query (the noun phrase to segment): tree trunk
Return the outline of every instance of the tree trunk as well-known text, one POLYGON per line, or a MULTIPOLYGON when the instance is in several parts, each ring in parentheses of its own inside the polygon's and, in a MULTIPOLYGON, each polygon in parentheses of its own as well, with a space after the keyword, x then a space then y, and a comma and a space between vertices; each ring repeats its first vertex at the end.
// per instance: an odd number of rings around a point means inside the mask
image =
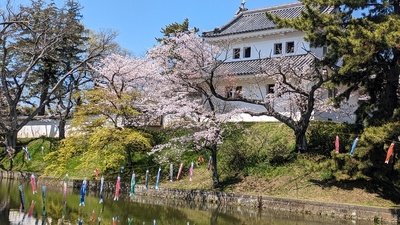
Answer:
POLYGON ((66 125, 66 121, 65 119, 61 119, 59 123, 59 139, 62 140, 60 139, 65 139, 65 135, 66 131, 65 127, 66 125))
POLYGON ((305 136, 306 130, 298 130, 296 131, 295 132, 295 140, 296 148, 295 150, 299 153, 306 152, 308 147, 307 145, 306 134, 305 136))
MULTIPOLYGON (((41 86, 40 101, 40 105, 44 105, 42 109, 39 111, 37 115, 42 116, 44 116, 46 112, 46 105, 43 103, 47 100, 48 96, 48 91, 50 84, 50 75, 48 71, 43 73, 43 79, 41 83, 42 87, 41 86)), ((51 66, 50 67, 51 69, 51 66)))
POLYGON ((129 147, 125 147, 126 149, 127 165, 130 169, 133 165, 132 157, 131 155, 131 151, 129 147))
POLYGON ((213 145, 211 149, 212 165, 212 172, 213 188, 218 188, 220 184, 219 181, 219 176, 217 168, 217 146, 215 145, 213 145))
MULTIPOLYGON (((397 102, 398 101, 397 92, 398 88, 399 80, 400 67, 398 65, 397 60, 394 61, 396 61, 395 65, 391 66, 390 70, 387 76, 386 84, 384 88, 384 94, 380 108, 380 113, 382 113, 382 118, 385 118, 385 120, 388 120, 392 118, 394 114, 394 112, 398 105, 397 102)), ((394 51, 396 52, 400 55, 400 51, 394 51)), ((396 57, 396 59, 398 58, 400 57, 396 57)))
MULTIPOLYGON (((42 103, 47 99, 47 95, 45 93, 41 93, 40 96, 40 104, 44 104, 42 103)), ((39 111, 37 115, 40 116, 44 116, 45 114, 46 109, 46 105, 44 105, 40 111, 39 111)))
POLYGON ((17 143, 17 137, 18 131, 9 131, 8 133, 7 131, 6 138, 6 148, 12 148, 10 149, 15 150, 17 143))
POLYGON ((9 131, 11 132, 7 132, 6 137, 6 149, 10 151, 11 151, 12 155, 12 159, 10 161, 10 165, 9 170, 11 171, 13 168, 13 158, 15 157, 16 151, 17 141, 17 137, 18 131, 9 131))

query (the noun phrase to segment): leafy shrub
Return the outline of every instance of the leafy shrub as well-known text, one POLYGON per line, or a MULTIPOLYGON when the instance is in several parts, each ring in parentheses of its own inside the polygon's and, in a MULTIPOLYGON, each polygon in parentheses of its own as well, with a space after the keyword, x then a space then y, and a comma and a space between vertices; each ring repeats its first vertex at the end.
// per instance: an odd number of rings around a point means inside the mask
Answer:
POLYGON ((334 144, 336 136, 339 136, 340 140, 340 152, 345 152, 350 149, 354 139, 361 131, 361 127, 357 125, 348 124, 344 123, 338 123, 326 121, 313 121, 310 125, 307 131, 308 145, 309 152, 330 156, 330 154, 335 148, 334 144))
POLYGON ((222 145, 219 146, 218 151, 218 167, 221 173, 225 174, 227 176, 235 176, 238 174, 253 161, 252 152, 250 146, 246 143, 245 138, 245 126, 241 126, 238 130, 236 126, 231 126, 226 129, 225 140, 222 145))
POLYGON ((105 128, 101 127, 94 130, 89 134, 77 134, 62 140, 59 150, 49 154, 44 158, 50 165, 44 170, 45 175, 59 176, 63 176, 67 173, 73 172, 77 173, 72 175, 85 177, 91 174, 97 168, 104 174, 111 173, 115 173, 119 170, 121 166, 131 166, 133 157, 135 152, 144 152, 150 150, 151 146, 151 140, 149 135, 133 129, 105 128))
POLYGON ((399 180, 397 179, 399 172, 396 168, 400 168, 400 162, 396 158, 398 157, 395 150, 400 148, 400 144, 398 142, 398 137, 400 133, 400 122, 395 122, 393 123, 388 123, 381 126, 374 127, 372 126, 365 129, 363 134, 360 139, 361 143, 362 143, 364 148, 360 148, 358 155, 359 159, 363 162, 367 162, 369 166, 363 170, 364 174, 375 179, 384 180, 391 182, 390 180, 399 180), (392 142, 395 143, 394 150, 395 155, 391 159, 388 164, 385 164, 386 155, 388 148, 392 142))
POLYGON ((291 159, 293 156, 294 145, 295 145, 293 132, 285 125, 281 123, 241 123, 243 128, 231 134, 220 147, 219 154, 220 162, 220 166, 223 171, 228 171, 234 174, 243 173, 243 175, 256 174, 262 175, 267 170, 271 169, 271 165, 275 164, 277 165, 285 162, 291 159))
POLYGON ((287 161, 293 156, 293 152, 295 145, 295 141, 293 131, 285 125, 281 123, 255 123, 249 130, 247 137, 247 142, 253 149, 253 151, 257 153, 259 159, 265 160, 268 163, 275 164, 279 164, 283 163, 287 161))
MULTIPOLYGON (((384 164, 388 147, 394 141, 397 141, 398 136, 400 133, 400 123, 388 123, 378 127, 366 127, 360 137, 355 151, 354 156, 350 156, 349 151, 343 151, 338 154, 331 150, 330 152, 330 156, 319 162, 313 164, 312 169, 314 171, 323 171, 324 175, 331 173, 335 181, 364 179, 377 182, 398 183, 398 179, 400 163, 392 158, 388 164, 384 164)), ((344 147, 347 149, 351 149, 352 137, 344 147)), ((398 143, 396 142, 395 149, 400 147, 398 143)))

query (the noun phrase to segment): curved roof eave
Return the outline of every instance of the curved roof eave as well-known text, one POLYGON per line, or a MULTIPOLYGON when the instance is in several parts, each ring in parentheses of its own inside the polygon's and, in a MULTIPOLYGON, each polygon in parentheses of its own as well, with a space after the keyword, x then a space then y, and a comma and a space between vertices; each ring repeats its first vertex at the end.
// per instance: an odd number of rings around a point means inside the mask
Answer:
POLYGON ((290 33, 298 32, 302 32, 292 28, 282 28, 278 29, 265 29, 239 33, 233 34, 228 34, 217 36, 203 36, 203 38, 209 42, 216 42, 224 40, 238 40, 246 38, 260 38, 273 35, 282 35, 290 33))

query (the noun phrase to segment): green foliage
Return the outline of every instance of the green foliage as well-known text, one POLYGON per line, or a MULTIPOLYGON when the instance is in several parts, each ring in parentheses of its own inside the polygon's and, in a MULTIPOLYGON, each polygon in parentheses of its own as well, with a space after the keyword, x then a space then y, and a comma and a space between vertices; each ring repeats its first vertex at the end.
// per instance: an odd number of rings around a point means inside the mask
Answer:
POLYGON ((91 90, 81 92, 82 104, 78 106, 71 124, 76 130, 90 132, 100 126, 112 126, 117 127, 125 124, 120 124, 121 121, 125 121, 139 114, 135 109, 131 107, 131 104, 134 100, 136 96, 134 92, 114 94, 114 92, 99 87, 91 90))
POLYGON ((362 163, 358 160, 356 158, 352 157, 347 153, 341 153, 337 154, 333 152, 331 154, 331 159, 327 158, 318 162, 313 164, 313 172, 317 172, 320 173, 322 180, 328 180, 345 181, 363 179, 369 178, 363 174, 363 169, 366 167, 367 163, 362 163))
MULTIPOLYGON (((35 11, 33 19, 41 26, 47 26, 49 18, 58 21, 59 25, 54 31, 54 35, 62 33, 62 37, 58 44, 56 49, 39 60, 31 78, 30 82, 32 85, 30 92, 30 96, 39 96, 39 105, 43 105, 49 94, 49 89, 57 83, 61 77, 70 72, 72 68, 82 62, 84 57, 83 54, 85 50, 85 45, 87 41, 86 32, 83 24, 79 22, 82 17, 80 13, 81 7, 79 3, 72 1, 68 1, 66 4, 64 9, 58 10, 53 2, 44 9, 40 9, 41 5, 37 4, 33 11, 35 11), (44 11, 41 13, 36 13, 39 11, 44 11)), ((58 99, 65 98, 64 93, 72 91, 71 88, 78 88, 79 79, 72 76, 62 86, 57 88, 56 95, 58 95, 58 99), (72 82, 74 82, 74 87, 72 87, 72 82)), ((45 109, 47 106, 46 104, 38 114, 39 115, 45 115, 45 109)))
MULTIPOLYGON (((189 30, 189 21, 187 17, 181 24, 176 22, 173 23, 168 25, 164 28, 161 29, 161 32, 164 36, 164 38, 156 38, 157 41, 161 43, 162 42, 167 38, 182 32, 188 32, 189 30)), ((198 32, 200 30, 197 28, 193 28, 195 32, 198 32)))
POLYGON ((292 158, 295 143, 293 133, 294 132, 282 123, 242 123, 242 129, 237 129, 231 136, 227 138, 225 142, 221 145, 219 153, 219 160, 221 169, 227 173, 233 174, 244 173, 244 175, 255 174, 264 174, 265 172, 273 167, 286 162, 292 158))
POLYGON ((77 169, 92 171, 97 168, 105 173, 118 171, 119 167, 128 165, 128 158, 131 158, 130 152, 141 152, 151 150, 151 140, 140 132, 129 129, 118 129, 102 128, 97 130, 89 137, 88 142, 89 142, 88 149, 82 154, 81 163, 77 169))
POLYGON ((68 174, 68 169, 71 169, 77 166, 76 160, 79 155, 87 148, 87 144, 86 139, 84 135, 76 135, 76 136, 68 138, 61 140, 60 144, 60 148, 56 151, 50 153, 45 156, 45 161, 49 164, 44 171, 44 175, 51 175, 57 177, 63 177, 67 172, 68 174))
POLYGON ((167 143, 170 139, 174 138, 181 137, 188 134, 193 133, 193 130, 191 129, 181 128, 173 129, 165 128, 163 129, 145 130, 145 132, 150 134, 153 137, 154 145, 163 144, 167 143))
POLYGON ((228 176, 233 176, 239 173, 250 164, 254 157, 252 157, 253 153, 249 150, 248 152, 249 146, 244 137, 242 128, 235 131, 233 129, 230 133, 230 136, 227 136, 223 144, 219 146, 219 150, 217 155, 219 160, 218 161, 218 166, 221 170, 221 174, 225 174, 228 176))
POLYGON ((314 47, 328 47, 329 51, 324 57, 322 65, 334 68, 340 63, 340 68, 332 72, 332 79, 336 85, 346 84, 347 90, 337 96, 337 101, 348 99, 351 92, 362 89, 370 98, 362 102, 357 112, 358 122, 379 125, 393 120, 393 115, 398 106, 399 71, 398 60, 400 53, 400 46, 398 42, 400 35, 400 26, 398 1, 386 1, 364 0, 360 1, 348 0, 302 0, 301 2, 306 6, 300 17, 292 19, 279 18, 271 14, 266 15, 281 27, 289 27, 306 32, 305 38, 314 47), (326 10, 330 8, 340 9, 328 14, 326 10))
POLYGON ((45 160, 51 163, 45 170, 44 174, 61 177, 70 171, 77 171, 77 174, 72 174, 72 176, 84 177, 92 174, 97 167, 104 175, 117 172, 121 166, 127 166, 135 152, 143 152, 151 149, 151 140, 149 136, 139 131, 131 129, 103 128, 99 128, 89 135, 82 134, 69 137, 61 141, 61 145, 60 149, 46 156, 45 160))
POLYGON ((309 152, 316 153, 327 156, 330 156, 330 154, 335 148, 334 144, 336 136, 339 136, 340 140, 340 147, 339 152, 349 152, 354 139, 361 131, 361 127, 355 125, 343 123, 338 123, 326 121, 313 121, 310 125, 307 131, 308 143, 309 148, 309 152))
POLYGON ((252 152, 256 153, 256 158, 261 159, 267 163, 276 164, 280 164, 285 162, 292 157, 292 153, 294 149, 295 143, 294 138, 293 131, 283 124, 281 123, 254 123, 249 130, 246 136, 246 142, 253 147, 250 148, 252 152))
POLYGON ((388 123, 381 126, 373 127, 367 127, 361 137, 360 141, 366 145, 361 149, 359 157, 364 161, 369 162, 369 167, 363 172, 368 176, 373 177, 377 179, 388 181, 392 179, 397 180, 400 164, 397 159, 397 151, 400 147, 398 141, 398 137, 400 133, 400 122, 396 122, 392 123, 388 123), (389 146, 392 142, 395 142, 394 151, 395 155, 391 159, 388 165, 384 163, 386 156, 387 150, 389 146))
MULTIPOLYGON (((46 167, 46 163, 44 161, 43 157, 50 152, 54 151, 58 148, 59 140, 52 138, 41 137, 32 139, 28 138, 18 139, 18 147, 13 154, 13 170, 23 171, 30 172, 41 172, 46 167), (31 157, 31 160, 26 159, 25 154, 21 147, 27 147, 31 157), (41 151, 43 146, 43 152, 41 151)), ((8 170, 11 161, 7 154, 0 162, 0 169, 8 170)), ((5 152, 5 148, 0 148, 0 152, 5 152)))
MULTIPOLYGON (((385 164, 387 150, 392 141, 396 141, 395 149, 399 147, 397 143, 398 135, 400 132, 400 123, 390 123, 377 127, 366 127, 360 138, 354 156, 349 156, 349 151, 345 151, 338 154, 334 152, 332 147, 330 152, 330 156, 321 157, 319 161, 314 159, 315 163, 309 162, 308 169, 313 172, 320 172, 323 179, 327 179, 330 174, 332 179, 337 181, 365 179, 368 180, 373 180, 377 182, 398 182, 400 163, 396 159, 398 154, 395 154, 395 158, 392 157, 389 164, 385 164)), ((353 138, 351 138, 351 142, 347 142, 346 149, 350 149, 353 138)))

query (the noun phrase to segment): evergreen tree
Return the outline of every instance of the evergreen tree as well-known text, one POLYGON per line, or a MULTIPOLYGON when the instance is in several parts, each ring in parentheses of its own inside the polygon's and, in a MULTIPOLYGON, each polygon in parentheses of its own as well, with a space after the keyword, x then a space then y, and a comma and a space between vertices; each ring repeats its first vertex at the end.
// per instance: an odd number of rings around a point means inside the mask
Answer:
MULTIPOLYGON (((156 38, 157 41, 161 43, 163 41, 167 38, 173 36, 174 36, 179 33, 186 33, 190 31, 188 18, 186 18, 181 24, 176 22, 173 23, 168 25, 164 28, 162 28, 160 32, 165 36, 162 38, 156 38)), ((198 28, 194 27, 193 30, 193 32, 198 32, 199 30, 198 28)))
MULTIPOLYGON (((73 66, 80 62, 83 57, 82 55, 85 51, 84 47, 84 42, 88 40, 84 26, 79 22, 82 17, 79 12, 81 8, 77 2, 71 0, 66 3, 65 9, 60 9, 59 11, 53 2, 45 10, 55 18, 60 18, 60 22, 66 24, 60 27, 65 33, 60 42, 55 48, 53 53, 47 55, 40 60, 37 67, 34 72, 35 76, 34 77, 35 81, 33 82, 36 87, 32 89, 32 96, 37 96, 41 105, 48 97, 50 89, 57 81, 57 77, 61 76, 71 70, 73 66)), ((65 82, 55 94, 60 94, 66 90, 68 90, 69 82, 65 82)), ((39 115, 45 115, 46 109, 46 104, 38 114, 39 115)), ((34 9, 37 11, 40 9, 34 9)), ((57 29, 55 32, 59 32, 57 29)))

